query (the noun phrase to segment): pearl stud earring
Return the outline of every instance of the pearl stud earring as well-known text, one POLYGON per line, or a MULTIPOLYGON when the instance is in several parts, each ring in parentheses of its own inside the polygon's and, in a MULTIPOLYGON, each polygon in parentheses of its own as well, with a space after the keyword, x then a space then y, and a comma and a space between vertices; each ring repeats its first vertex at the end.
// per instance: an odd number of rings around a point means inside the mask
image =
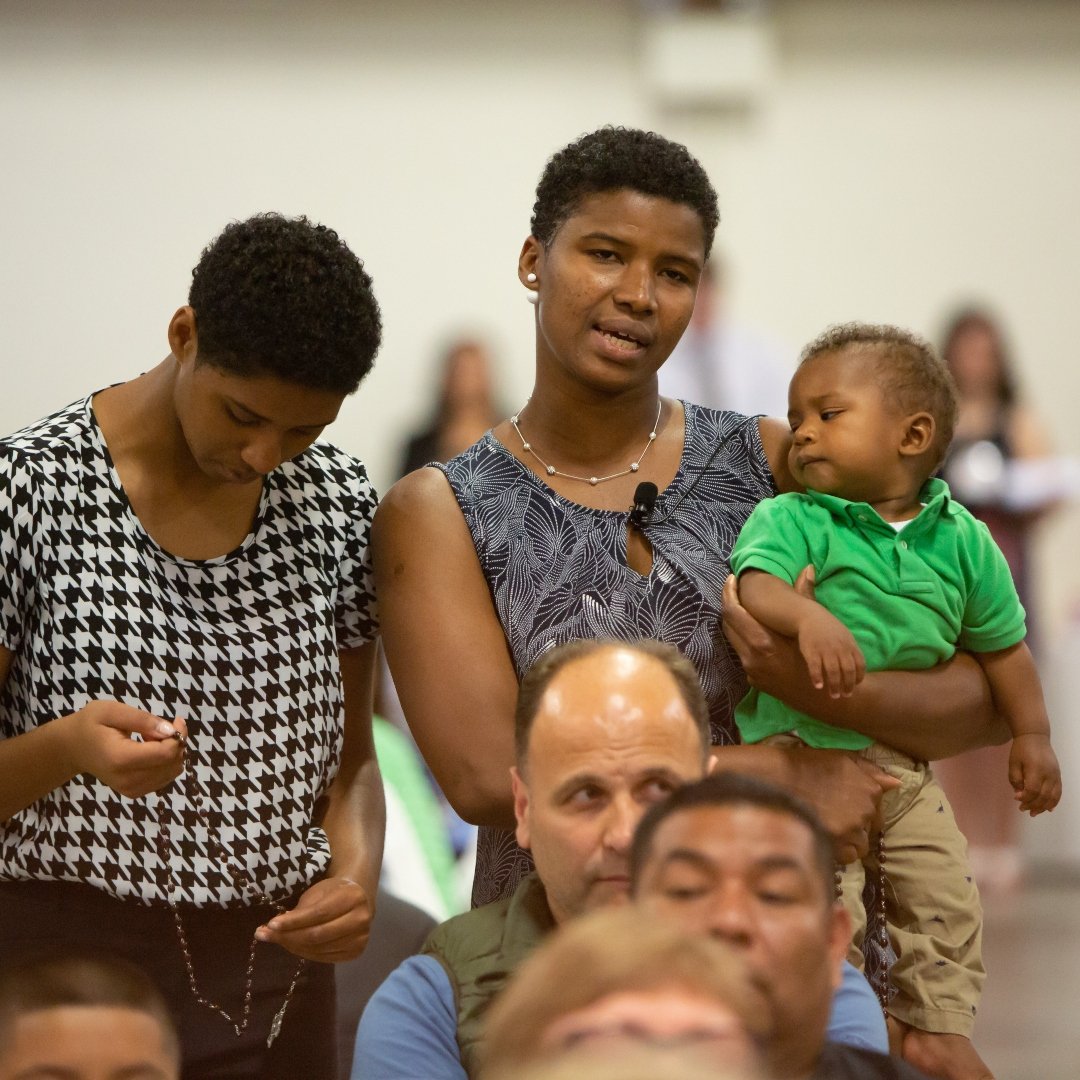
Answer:
MULTIPOLYGON (((527 300, 532 304, 537 304, 539 299, 537 291, 530 289, 527 293, 527 300)), ((526 280, 530 285, 536 283, 537 277, 535 273, 531 272, 526 275, 526 280)))

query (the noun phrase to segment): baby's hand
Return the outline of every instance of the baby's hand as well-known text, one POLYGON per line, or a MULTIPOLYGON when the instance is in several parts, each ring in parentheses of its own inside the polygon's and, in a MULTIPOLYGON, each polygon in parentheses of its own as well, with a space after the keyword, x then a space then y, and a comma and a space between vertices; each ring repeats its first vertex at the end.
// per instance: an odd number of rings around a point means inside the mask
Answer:
POLYGON ((1052 810, 1059 802, 1062 788, 1060 768, 1048 734, 1033 733, 1014 736, 1010 753, 1008 774, 1021 812, 1028 811, 1033 817, 1044 811, 1052 810))
POLYGON ((865 676, 865 659, 851 633, 843 623, 822 607, 800 623, 798 634, 798 645, 806 663, 813 686, 818 689, 826 688, 832 698, 850 696, 856 686, 865 676))

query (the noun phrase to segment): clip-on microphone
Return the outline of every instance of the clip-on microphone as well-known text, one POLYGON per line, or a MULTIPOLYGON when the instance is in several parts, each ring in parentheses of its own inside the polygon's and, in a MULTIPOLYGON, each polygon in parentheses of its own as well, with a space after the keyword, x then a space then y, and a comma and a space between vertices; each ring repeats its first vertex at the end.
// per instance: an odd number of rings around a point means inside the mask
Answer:
POLYGON ((637 487, 634 494, 634 504, 629 516, 629 523, 640 530, 644 528, 652 514, 658 495, 657 485, 651 482, 643 481, 637 487))

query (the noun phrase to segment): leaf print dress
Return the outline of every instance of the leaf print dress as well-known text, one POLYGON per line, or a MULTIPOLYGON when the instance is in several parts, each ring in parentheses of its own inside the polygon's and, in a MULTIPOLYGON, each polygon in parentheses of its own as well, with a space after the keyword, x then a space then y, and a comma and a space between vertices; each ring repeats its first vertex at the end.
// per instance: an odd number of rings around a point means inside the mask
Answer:
MULTIPOLYGON (((676 646, 696 667, 709 705, 713 744, 738 742, 732 711, 748 689, 745 676, 720 627, 722 587, 729 571, 728 557, 741 527, 758 502, 777 493, 754 418, 685 403, 685 443, 679 467, 671 485, 659 494, 646 534, 653 549, 653 566, 645 576, 628 566, 626 555, 628 511, 594 510, 557 495, 490 433, 441 468, 445 472, 468 526, 520 679, 544 652, 568 641, 585 638, 656 639, 676 646)), ((472 903, 479 906, 509 893, 533 864, 508 830, 481 828, 472 903)))

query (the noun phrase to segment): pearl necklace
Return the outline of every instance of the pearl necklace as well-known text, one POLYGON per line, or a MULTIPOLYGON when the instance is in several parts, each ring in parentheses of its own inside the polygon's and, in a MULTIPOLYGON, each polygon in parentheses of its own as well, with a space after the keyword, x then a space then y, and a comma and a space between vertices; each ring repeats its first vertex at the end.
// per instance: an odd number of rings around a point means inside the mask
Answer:
POLYGON ((657 415, 645 446, 638 458, 629 464, 628 468, 615 473, 599 477, 595 476, 587 477, 568 473, 557 469, 545 461, 533 448, 530 442, 526 441, 519 427, 519 414, 529 403, 510 418, 510 422, 521 441, 523 450, 531 454, 544 468, 547 476, 558 476, 595 486, 606 481, 638 472, 641 461, 657 437, 657 431, 662 409, 662 400, 658 405, 657 415))

